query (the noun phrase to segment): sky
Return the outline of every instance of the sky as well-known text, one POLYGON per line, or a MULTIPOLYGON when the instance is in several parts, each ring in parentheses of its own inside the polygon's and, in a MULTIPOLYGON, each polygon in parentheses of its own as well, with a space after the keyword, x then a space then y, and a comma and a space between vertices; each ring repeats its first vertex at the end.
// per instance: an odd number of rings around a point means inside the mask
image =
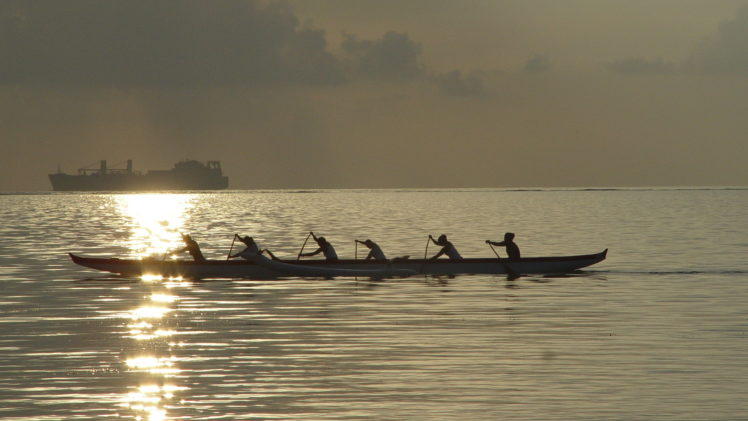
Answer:
POLYGON ((0 0, 0 191, 50 191, 47 175, 60 168, 68 174, 106 158, 111 168, 131 158, 136 170, 166 169, 182 159, 219 160, 234 189, 361 188, 748 186, 748 0, 243 0, 180 0, 0 0))

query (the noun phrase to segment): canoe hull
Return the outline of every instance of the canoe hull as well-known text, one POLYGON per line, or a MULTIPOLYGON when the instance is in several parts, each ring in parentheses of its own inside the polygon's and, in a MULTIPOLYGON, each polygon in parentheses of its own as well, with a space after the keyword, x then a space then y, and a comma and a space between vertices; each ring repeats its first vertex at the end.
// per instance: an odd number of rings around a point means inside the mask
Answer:
MULTIPOLYGON (((306 276, 302 273, 319 274, 309 276, 326 276, 325 273, 340 273, 373 272, 389 270, 434 275, 483 274, 506 275, 506 265, 514 272, 525 275, 550 274, 562 274, 575 271, 603 261, 607 255, 607 249, 599 253, 586 255, 553 257, 530 257, 512 261, 504 260, 500 262, 495 258, 469 258, 458 261, 444 259, 434 260, 412 259, 390 262, 379 262, 368 260, 342 260, 332 263, 321 260, 293 261, 283 259, 282 263, 298 268, 298 276, 306 276)), ((217 278, 271 279, 290 275, 273 269, 272 265, 263 265, 248 261, 209 260, 201 263, 185 260, 173 260, 163 261, 155 259, 132 260, 128 259, 83 257, 69 254, 74 263, 89 268, 124 275, 144 275, 148 274, 201 279, 217 278)))

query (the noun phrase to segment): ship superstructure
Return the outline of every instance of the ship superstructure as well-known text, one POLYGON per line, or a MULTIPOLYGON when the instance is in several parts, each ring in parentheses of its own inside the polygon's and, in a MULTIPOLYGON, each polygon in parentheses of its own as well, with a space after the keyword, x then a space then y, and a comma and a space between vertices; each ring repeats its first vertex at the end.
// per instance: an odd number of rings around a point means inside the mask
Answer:
POLYGON ((224 189, 228 187, 228 177, 223 175, 220 161, 208 161, 204 164, 194 160, 187 160, 176 163, 171 170, 151 170, 144 174, 138 171, 133 171, 132 160, 127 160, 126 168, 108 168, 106 160, 101 160, 98 168, 80 168, 77 174, 68 174, 61 172, 59 167, 57 173, 48 175, 54 191, 149 191, 172 190, 213 190, 224 189))

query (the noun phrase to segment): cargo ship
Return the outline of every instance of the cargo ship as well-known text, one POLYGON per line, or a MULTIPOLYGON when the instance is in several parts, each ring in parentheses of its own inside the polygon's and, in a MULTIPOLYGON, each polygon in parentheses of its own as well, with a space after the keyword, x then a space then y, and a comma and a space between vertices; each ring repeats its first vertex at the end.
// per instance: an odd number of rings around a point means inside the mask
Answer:
POLYGON ((153 191, 176 190, 213 190, 224 189, 228 187, 228 177, 223 175, 219 161, 209 161, 205 164, 194 160, 187 160, 176 163, 171 170, 150 170, 144 174, 138 171, 133 171, 132 160, 127 160, 126 168, 107 168, 107 160, 101 160, 98 168, 80 168, 77 174, 65 174, 58 168, 56 173, 48 175, 54 191, 153 191))

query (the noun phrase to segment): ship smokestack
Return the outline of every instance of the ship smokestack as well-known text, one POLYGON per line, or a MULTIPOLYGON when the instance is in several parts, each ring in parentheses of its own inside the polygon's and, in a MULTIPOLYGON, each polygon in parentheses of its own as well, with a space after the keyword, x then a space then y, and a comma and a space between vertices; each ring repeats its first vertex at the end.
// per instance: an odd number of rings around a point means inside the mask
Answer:
POLYGON ((105 174, 107 170, 107 165, 106 160, 101 160, 100 163, 100 172, 101 174, 105 174))

